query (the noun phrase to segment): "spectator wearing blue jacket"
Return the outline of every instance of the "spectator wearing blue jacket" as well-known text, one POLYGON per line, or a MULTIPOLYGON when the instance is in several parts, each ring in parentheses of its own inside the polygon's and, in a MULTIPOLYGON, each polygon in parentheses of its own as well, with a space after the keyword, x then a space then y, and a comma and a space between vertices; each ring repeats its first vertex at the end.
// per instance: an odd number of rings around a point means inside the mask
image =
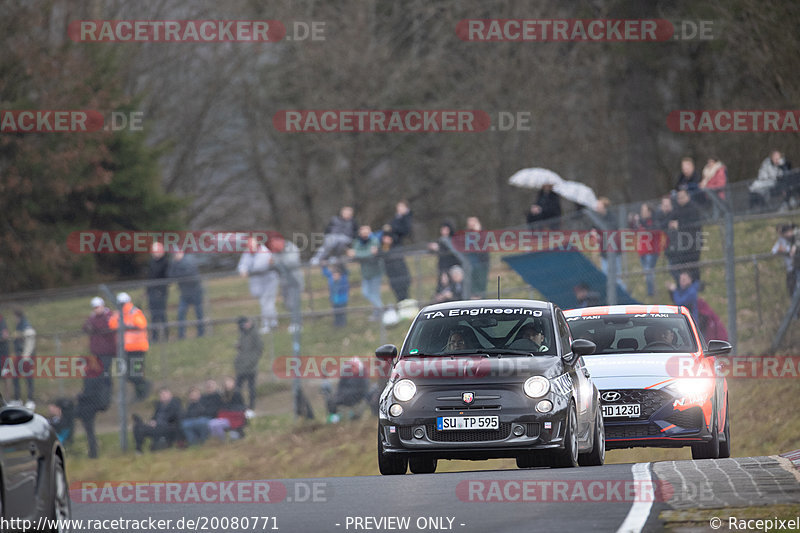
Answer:
POLYGON ((347 325, 346 310, 349 298, 349 291, 350 287, 348 273, 346 269, 343 265, 337 265, 331 270, 326 266, 321 269, 328 281, 330 296, 330 301, 334 310, 334 327, 343 327, 347 325))
POLYGON ((699 323, 698 300, 698 296, 701 289, 700 281, 693 279, 689 271, 683 270, 679 276, 679 286, 672 282, 668 286, 673 301, 676 305, 688 307, 696 323, 699 323))

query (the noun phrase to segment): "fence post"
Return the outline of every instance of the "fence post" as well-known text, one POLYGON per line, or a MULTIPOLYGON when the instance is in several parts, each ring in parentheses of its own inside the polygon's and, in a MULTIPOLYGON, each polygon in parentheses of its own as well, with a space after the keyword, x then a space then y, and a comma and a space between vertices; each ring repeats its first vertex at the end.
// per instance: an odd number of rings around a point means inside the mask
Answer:
POLYGON ((128 448, 127 433, 127 419, 126 376, 130 369, 128 366, 128 362, 125 358, 124 341, 125 325, 122 308, 122 305, 118 303, 116 297, 105 284, 99 286, 100 291, 105 294, 109 301, 114 303, 119 314, 117 342, 117 358, 120 363, 113 367, 123 369, 119 374, 117 379, 118 393, 119 432, 121 452, 126 452, 128 448))
MULTIPOLYGON (((62 352, 62 344, 60 338, 60 336, 57 332, 54 337, 55 353, 56 357, 60 356, 62 352)), ((64 384, 63 379, 59 379, 58 382, 59 397, 64 397, 64 384)))
POLYGON ((761 300, 760 283, 760 279, 759 266, 758 261, 755 255, 752 256, 752 261, 754 269, 754 280, 756 296, 758 313, 759 325, 763 325, 762 307, 761 300))

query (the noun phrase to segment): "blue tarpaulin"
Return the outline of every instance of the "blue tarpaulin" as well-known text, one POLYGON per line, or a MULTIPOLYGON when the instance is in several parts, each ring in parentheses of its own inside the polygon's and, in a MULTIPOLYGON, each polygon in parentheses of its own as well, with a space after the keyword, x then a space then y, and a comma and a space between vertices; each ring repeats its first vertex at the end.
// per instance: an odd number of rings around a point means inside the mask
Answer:
MULTIPOLYGON (((573 287, 582 282, 588 285, 590 290, 599 294, 601 304, 607 304, 606 294, 607 278, 586 256, 576 251, 551 251, 546 252, 535 252, 505 257, 503 260, 529 284, 540 292, 548 300, 553 302, 564 310, 578 306, 573 287)), ((640 304, 617 283, 617 304, 640 304)))

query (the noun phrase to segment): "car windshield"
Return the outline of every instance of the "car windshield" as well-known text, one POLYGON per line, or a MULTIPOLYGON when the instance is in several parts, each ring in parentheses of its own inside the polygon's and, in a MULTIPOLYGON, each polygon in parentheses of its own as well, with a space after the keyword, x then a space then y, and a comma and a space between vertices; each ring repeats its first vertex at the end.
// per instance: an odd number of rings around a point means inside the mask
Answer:
POLYGON ((476 307, 453 308, 429 312, 423 311, 415 322, 403 347, 403 356, 443 356, 477 354, 483 354, 492 356, 511 355, 554 355, 556 351, 551 318, 548 310, 522 307, 494 307, 488 308, 476 307))
POLYGON ((567 318, 573 337, 587 339, 595 343, 596 347, 595 354, 609 353, 694 352, 698 348, 686 317, 681 314, 662 314, 610 315, 598 315, 574 317, 567 318))

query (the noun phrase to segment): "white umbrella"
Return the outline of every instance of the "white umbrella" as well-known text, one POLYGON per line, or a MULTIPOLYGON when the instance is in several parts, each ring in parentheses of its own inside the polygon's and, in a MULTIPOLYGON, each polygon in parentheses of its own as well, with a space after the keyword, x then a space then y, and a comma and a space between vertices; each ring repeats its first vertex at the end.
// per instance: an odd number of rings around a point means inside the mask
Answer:
POLYGON ((572 181, 562 181, 554 185, 553 191, 566 200, 582 205, 591 209, 595 209, 597 202, 597 198, 592 188, 580 182, 572 181))
POLYGON ((557 174, 549 169, 536 167, 521 170, 516 172, 509 180, 509 184, 523 188, 540 189, 547 184, 555 186, 565 181, 557 174))

